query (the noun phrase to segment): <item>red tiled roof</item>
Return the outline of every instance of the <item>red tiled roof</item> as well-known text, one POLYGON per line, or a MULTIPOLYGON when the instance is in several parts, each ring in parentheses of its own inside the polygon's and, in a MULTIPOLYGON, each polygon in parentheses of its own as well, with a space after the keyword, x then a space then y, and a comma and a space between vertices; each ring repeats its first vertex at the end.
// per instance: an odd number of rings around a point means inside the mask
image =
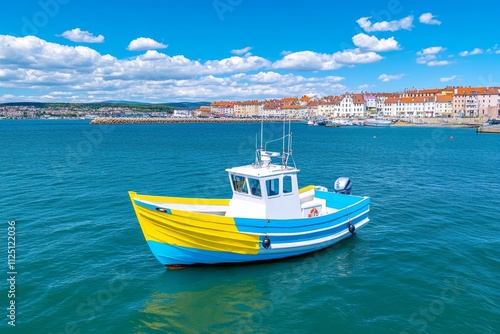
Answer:
POLYGON ((236 105, 259 105, 262 103, 256 100, 252 100, 254 101, 240 101, 233 103, 236 105))
POLYGON ((451 102, 453 98, 453 96, 451 95, 438 95, 437 98, 437 102, 451 102))
POLYGON ((411 90, 407 92, 408 95, 423 94, 437 94, 442 90, 440 89, 424 89, 422 90, 418 89, 414 89, 416 90, 411 90))
POLYGON ((494 95, 499 94, 499 92, 498 88, 494 87, 460 87, 458 88, 457 89, 457 95, 477 95, 475 94, 484 95, 494 95))
POLYGON ((354 94, 352 95, 353 101, 353 103, 358 104, 364 104, 365 102, 365 100, 362 94, 354 94))
POLYGON ((384 103, 387 104, 397 103, 400 99, 399 97, 387 97, 389 98, 385 99, 384 103))
POLYGON ((211 106, 216 107, 232 107, 234 106, 234 102, 226 101, 215 101, 211 103, 211 106))

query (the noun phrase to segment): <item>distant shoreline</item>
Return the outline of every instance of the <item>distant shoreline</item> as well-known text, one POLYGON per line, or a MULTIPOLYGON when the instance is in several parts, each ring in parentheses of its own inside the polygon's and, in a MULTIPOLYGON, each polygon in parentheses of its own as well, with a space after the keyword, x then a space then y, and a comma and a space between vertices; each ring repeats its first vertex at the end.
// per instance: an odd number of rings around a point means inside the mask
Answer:
MULTIPOLYGON (((262 121, 267 122, 283 122, 283 119, 270 119, 250 118, 169 118, 135 117, 97 117, 91 121, 90 124, 102 125, 121 124, 171 124, 194 123, 257 123, 262 121)), ((393 127, 435 127, 458 128, 478 128, 483 124, 476 121, 465 119, 456 120, 450 119, 449 121, 445 122, 436 119, 431 122, 421 122, 417 123, 405 122, 397 122, 392 124, 393 127)), ((305 122, 305 120, 299 119, 292 119, 291 121, 295 123, 300 123, 305 122)))

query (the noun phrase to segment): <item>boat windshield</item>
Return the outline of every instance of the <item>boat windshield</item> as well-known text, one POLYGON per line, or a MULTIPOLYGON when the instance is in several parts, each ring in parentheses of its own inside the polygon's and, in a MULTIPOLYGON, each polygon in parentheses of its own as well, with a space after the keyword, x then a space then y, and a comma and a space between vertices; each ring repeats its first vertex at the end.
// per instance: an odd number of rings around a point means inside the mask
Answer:
POLYGON ((234 191, 242 193, 248 193, 245 177, 233 174, 231 177, 234 191))
POLYGON ((257 179, 250 178, 248 179, 251 192, 252 195, 260 197, 262 196, 261 194, 260 181, 257 179))

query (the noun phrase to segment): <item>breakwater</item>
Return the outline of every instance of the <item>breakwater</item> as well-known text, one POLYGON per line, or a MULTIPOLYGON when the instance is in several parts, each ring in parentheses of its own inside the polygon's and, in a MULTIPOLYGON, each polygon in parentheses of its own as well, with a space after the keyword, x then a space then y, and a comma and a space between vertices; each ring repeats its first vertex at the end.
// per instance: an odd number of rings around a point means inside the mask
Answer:
POLYGON ((484 124, 488 120, 482 117, 470 118, 434 118, 426 117, 428 118, 418 117, 409 117, 405 118, 398 119, 397 125, 424 126, 447 126, 470 127, 478 127, 484 124))
POLYGON ((477 130, 478 133, 496 133, 500 134, 500 124, 495 124, 497 125, 488 125, 479 127, 477 130))
MULTIPOLYGON (((191 118, 149 117, 97 117, 91 121, 90 124, 165 124, 188 123, 254 123, 263 121, 259 118, 191 118)), ((283 119, 263 119, 264 122, 279 122, 283 119)), ((294 120, 292 118, 291 122, 304 122, 298 119, 294 120)))

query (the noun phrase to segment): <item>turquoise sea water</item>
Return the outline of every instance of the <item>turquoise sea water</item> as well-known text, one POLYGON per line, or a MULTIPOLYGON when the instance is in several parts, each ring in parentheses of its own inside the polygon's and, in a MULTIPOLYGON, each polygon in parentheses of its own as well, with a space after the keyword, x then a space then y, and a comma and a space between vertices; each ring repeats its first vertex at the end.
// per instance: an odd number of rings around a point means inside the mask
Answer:
MULTIPOLYGON (((175 271, 164 269, 152 255, 143 237, 126 191, 160 195, 223 198, 231 194, 224 168, 252 162, 259 124, 195 124, 95 126, 83 121, 0 121, 0 228, 3 257, 0 304, 2 311, 1 332, 38 333, 440 333, 496 333, 500 327, 500 135, 476 134, 473 129, 425 128, 324 128, 293 124, 294 158, 300 170, 299 185, 317 184, 332 188, 336 177, 348 176, 353 180, 353 193, 372 197, 371 222, 354 237, 318 253, 282 261, 249 265, 198 267, 175 271), (15 298, 8 297, 7 238, 9 220, 16 223, 16 271, 15 298), (8 326, 7 307, 13 298, 16 304, 16 327, 8 326)), ((265 138, 281 135, 281 124, 266 124, 265 138)))

